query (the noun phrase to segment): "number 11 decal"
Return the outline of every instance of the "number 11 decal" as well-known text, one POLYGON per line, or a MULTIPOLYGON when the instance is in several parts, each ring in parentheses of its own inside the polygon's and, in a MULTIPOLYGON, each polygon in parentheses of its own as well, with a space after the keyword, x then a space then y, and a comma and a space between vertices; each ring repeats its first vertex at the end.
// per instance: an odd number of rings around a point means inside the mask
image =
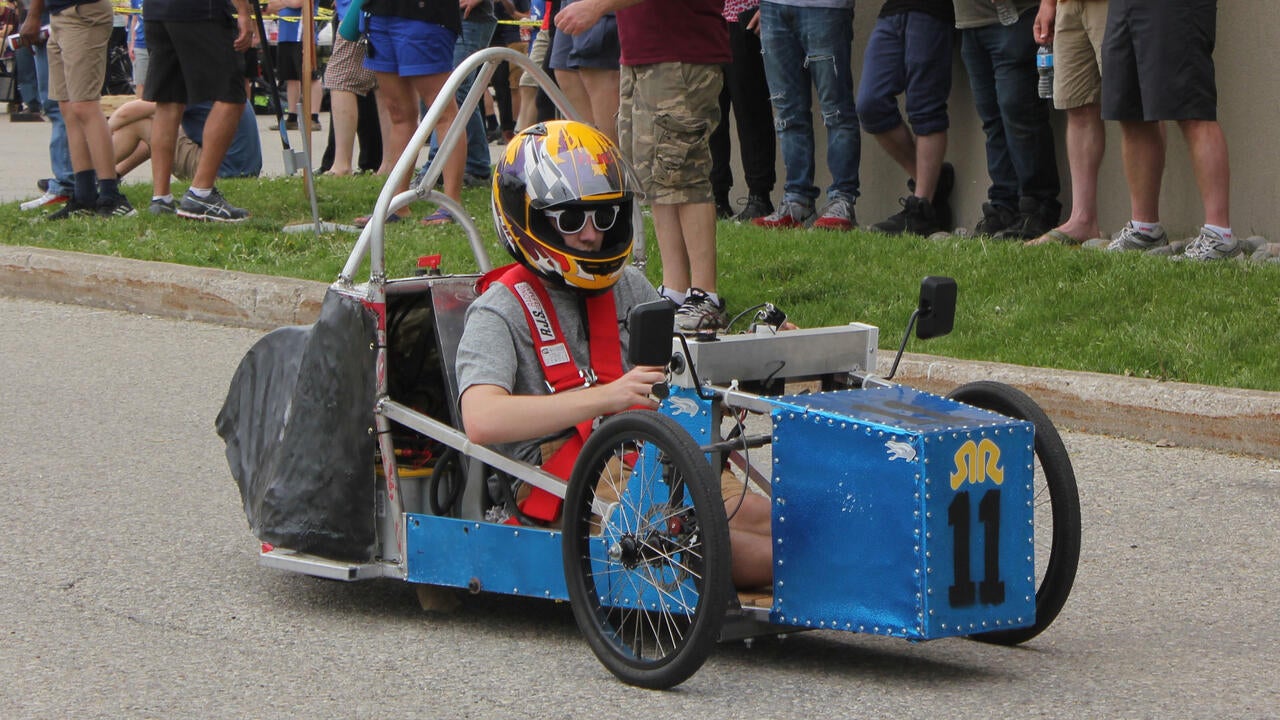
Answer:
POLYGON ((979 601, 985 605, 999 605, 1005 601, 1005 585, 999 578, 1000 489, 993 489, 985 492, 978 504, 978 520, 984 529, 983 546, 984 579, 975 586, 972 577, 971 554, 971 530, 970 497, 968 491, 958 492, 948 509, 948 522, 954 529, 954 584, 949 587, 949 599, 952 607, 968 607, 979 601))

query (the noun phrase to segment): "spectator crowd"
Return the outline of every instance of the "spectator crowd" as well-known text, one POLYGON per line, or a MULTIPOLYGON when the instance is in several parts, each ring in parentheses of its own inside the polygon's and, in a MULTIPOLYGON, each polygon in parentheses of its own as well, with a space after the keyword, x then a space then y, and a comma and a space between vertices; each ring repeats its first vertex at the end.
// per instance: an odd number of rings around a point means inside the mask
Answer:
MULTIPOLYGON (((1175 14, 1159 0, 883 0, 868 38, 854 38, 854 0, 336 0, 332 54, 324 71, 304 78, 298 17, 304 0, 270 0, 261 11, 279 19, 278 45, 269 58, 287 87, 286 131, 297 125, 301 84, 316 83, 310 113, 319 113, 321 86, 329 95, 329 147, 320 169, 338 176, 360 171, 389 172, 455 66, 486 46, 517 49, 549 73, 584 121, 619 146, 650 206, 664 273, 659 292, 679 306, 676 323, 690 332, 725 325, 724 303, 716 291, 716 222, 730 220, 780 232, 799 227, 841 232, 856 228, 863 136, 901 168, 905 182, 900 211, 866 225, 880 233, 926 235, 954 229, 957 170, 946 158, 953 62, 957 47, 985 138, 987 192, 974 233, 1031 244, 1080 244, 1101 235, 1097 205, 1107 123, 1118 123, 1131 219, 1105 245, 1110 251, 1149 250, 1170 244, 1158 208, 1168 121, 1183 136, 1200 193, 1204 225, 1178 258, 1220 260, 1243 252, 1229 222, 1229 155, 1218 115, 1215 67, 1217 0, 1181 0, 1175 14), (1064 111, 1071 205, 1065 219, 1051 117, 1064 111), (730 203, 734 142, 747 191, 740 205, 730 203), (826 163, 827 188, 815 185, 819 161, 826 163), (861 77, 853 75, 856 44, 861 44, 861 77), (817 121, 825 127, 825 148, 814 141, 817 121), (1052 85, 1041 82, 1052 62, 1052 85)), ((215 179, 260 173, 261 155, 250 98, 265 46, 249 0, 134 0, 123 24, 107 0, 0 0, 0 23, 10 25, 19 74, 31 67, 14 119, 50 121, 50 175, 26 209, 45 208, 51 221, 79 215, 126 216, 137 213, 119 189, 121 176, 150 159, 153 190, 148 212, 235 223, 251 215, 220 194, 215 179), (138 98, 106 117, 100 103, 115 24, 124 25, 138 98), (173 176, 191 183, 179 198, 169 192, 173 176)), ((556 117, 556 109, 536 83, 504 63, 474 114, 456 116, 474 74, 445 107, 435 131, 441 139, 456 122, 465 125, 466 141, 449 148, 440 173, 444 194, 458 201, 463 187, 490 184, 489 143, 503 143, 556 117)), ((445 226, 454 220, 443 207, 419 222, 445 226)), ((408 221, 408 207, 390 221, 408 221)))

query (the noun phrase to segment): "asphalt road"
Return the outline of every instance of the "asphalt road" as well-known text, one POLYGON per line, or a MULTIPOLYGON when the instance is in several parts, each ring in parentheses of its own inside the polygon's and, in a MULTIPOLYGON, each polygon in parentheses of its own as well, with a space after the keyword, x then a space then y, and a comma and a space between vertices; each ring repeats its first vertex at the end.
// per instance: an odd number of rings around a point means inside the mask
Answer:
POLYGON ((0 483, 6 499, 0 512, 0 714, 7 718, 359 718, 652 717, 849 718, 853 717, 1256 718, 1280 716, 1280 634, 1275 623, 1280 584, 1280 462, 1067 433, 1080 484, 1086 537, 1075 591, 1054 627, 1016 650, 951 639, 914 645, 898 640, 823 631, 720 647, 693 680, 671 693, 643 691, 619 685, 590 655, 565 605, 487 596, 468 598, 456 613, 420 611, 411 586, 390 580, 345 585, 261 568, 212 424, 231 374, 258 332, 0 297, 0 483))

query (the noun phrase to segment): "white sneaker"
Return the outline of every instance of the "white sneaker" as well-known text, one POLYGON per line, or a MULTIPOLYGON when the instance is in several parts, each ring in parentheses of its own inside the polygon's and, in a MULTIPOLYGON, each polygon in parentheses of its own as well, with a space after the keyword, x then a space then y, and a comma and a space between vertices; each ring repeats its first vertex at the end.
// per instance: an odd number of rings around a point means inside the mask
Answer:
POLYGON ((37 209, 52 205, 61 204, 67 202, 68 196, 46 190, 42 195, 36 198, 25 202, 20 205, 21 211, 28 211, 37 209))
POLYGON ((1106 251, 1145 251, 1168 245, 1167 234, 1161 229, 1160 234, 1156 236, 1149 235, 1138 231, 1131 223, 1127 223, 1106 247, 1106 251))
POLYGON ((1230 241, 1225 240, 1220 234, 1202 226, 1200 233, 1186 248, 1182 257, 1192 260, 1203 261, 1219 260, 1234 257, 1242 253, 1239 241, 1234 238, 1230 241))
POLYGON ((716 301, 699 288, 690 288, 684 302, 677 310, 675 316, 675 331, 684 333, 714 332, 725 327, 727 323, 723 300, 716 301))

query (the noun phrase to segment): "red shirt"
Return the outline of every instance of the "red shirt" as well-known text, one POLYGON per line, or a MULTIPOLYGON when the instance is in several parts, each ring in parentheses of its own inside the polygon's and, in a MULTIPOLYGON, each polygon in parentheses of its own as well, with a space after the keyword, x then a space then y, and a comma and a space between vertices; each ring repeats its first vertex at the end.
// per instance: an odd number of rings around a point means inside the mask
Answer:
POLYGON ((616 12, 621 53, 620 64, 634 66, 668 62, 679 62, 697 64, 723 64, 731 61, 727 25, 722 13, 724 6, 723 0, 646 0, 616 12))

